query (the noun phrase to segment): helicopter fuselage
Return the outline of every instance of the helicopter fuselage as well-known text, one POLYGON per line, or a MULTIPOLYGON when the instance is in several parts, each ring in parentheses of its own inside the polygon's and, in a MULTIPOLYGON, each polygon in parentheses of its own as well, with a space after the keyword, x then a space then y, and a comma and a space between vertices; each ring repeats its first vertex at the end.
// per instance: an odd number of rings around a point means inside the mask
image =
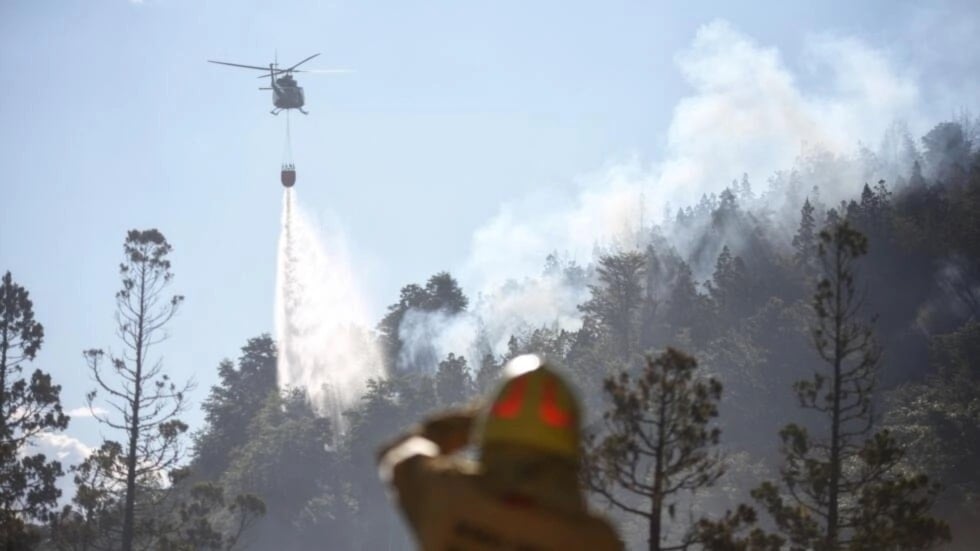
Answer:
POLYGON ((294 78, 287 76, 278 78, 271 78, 271 85, 273 93, 273 102, 276 108, 281 109, 299 109, 303 107, 305 101, 303 88, 298 86, 294 78))

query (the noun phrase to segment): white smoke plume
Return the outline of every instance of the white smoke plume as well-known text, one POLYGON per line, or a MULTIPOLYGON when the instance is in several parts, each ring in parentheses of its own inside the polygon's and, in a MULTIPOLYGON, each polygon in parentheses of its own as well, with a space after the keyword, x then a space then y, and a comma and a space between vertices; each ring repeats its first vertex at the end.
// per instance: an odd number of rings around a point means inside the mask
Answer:
MULTIPOLYGON (((854 153, 860 143, 876 143, 895 121, 913 116, 919 90, 914 80, 894 67, 885 54, 853 38, 818 37, 807 40, 806 67, 823 82, 818 92, 807 93, 776 49, 760 45, 722 20, 701 26, 690 47, 676 56, 677 67, 693 90, 676 105, 666 136, 665 158, 645 165, 639 161, 610 167, 587 179, 575 200, 562 202, 550 197, 530 197, 519 203, 505 205, 495 218, 474 234, 472 253, 461 272, 466 283, 482 290, 496 287, 508 279, 519 279, 540 269, 543 258, 553 250, 568 251, 578 262, 587 262, 596 244, 627 238, 645 218, 647 224, 660 220, 667 206, 679 207, 696 204, 703 194, 718 193, 746 172, 757 187, 777 171, 790 169, 804 150, 820 149, 838 155, 854 153)), ((825 199, 833 200, 853 190, 853 182, 838 182, 835 189, 824 189, 825 199)))
POLYGON ((405 344, 401 349, 397 367, 403 369, 409 366, 421 366, 433 369, 449 352, 462 353, 468 358, 476 358, 477 325, 478 320, 467 314, 451 315, 441 311, 430 312, 412 309, 406 313, 399 326, 399 337, 405 344))
POLYGON ((307 391, 314 406, 322 413, 331 417, 339 430, 345 429, 341 413, 360 397, 369 378, 381 376, 383 372, 379 352, 365 329, 371 325, 340 231, 327 232, 331 240, 324 240, 313 221, 298 207, 294 190, 287 189, 284 194, 281 232, 278 254, 275 311, 275 323, 278 347, 278 381, 281 388, 301 388, 307 391))
MULTIPOLYGON (((803 37, 803 57, 787 61, 778 49, 763 45, 721 20, 702 25, 689 46, 675 57, 677 68, 692 90, 676 106, 664 139, 664 156, 656 160, 640 158, 602 168, 582 178, 578 192, 570 196, 540 191, 503 205, 495 216, 474 233, 470 255, 454 271, 471 299, 470 311, 453 317, 439 312, 407 312, 398 331, 405 345, 399 365, 435 365, 450 352, 467 356, 472 367, 484 352, 504 353, 510 336, 541 325, 574 331, 582 323, 577 306, 588 298, 587 269, 573 282, 560 272, 543 274, 544 258, 556 251, 578 267, 590 265, 597 250, 637 247, 638 236, 678 208, 695 204, 705 195, 718 194, 734 180, 748 174, 757 199, 742 208, 765 209, 786 232, 796 227, 801 200, 818 184, 824 206, 856 193, 862 183, 908 171, 914 152, 907 136, 921 136, 930 124, 953 112, 948 102, 938 101, 936 82, 923 86, 920 73, 892 51, 875 48, 859 38, 825 34, 803 37), (766 193, 770 182, 798 181, 795 192, 766 193)), ((281 355, 280 382, 307 388, 316 401, 337 412, 351 402, 367 377, 382 374, 378 354, 355 327, 369 327, 342 249, 324 249, 308 222, 294 213, 295 250, 291 258, 284 227, 277 295, 277 329, 286 353, 281 355)), ((287 193, 283 216, 289 216, 291 193, 287 193)))
MULTIPOLYGON (((767 179, 796 170, 810 179, 805 193, 817 182, 825 205, 859 192, 862 178, 878 178, 866 168, 868 151, 881 162, 903 161, 902 128, 919 137, 926 129, 921 126, 948 113, 923 113, 918 110, 924 103, 916 73, 860 39, 823 34, 804 38, 804 57, 792 69, 777 49, 760 44, 722 20, 701 26, 689 47, 674 58, 692 92, 675 106, 665 137, 665 156, 653 163, 639 159, 605 168, 585 178, 575 198, 538 193, 502 206, 498 214, 474 234, 471 253, 457 271, 466 292, 479 296, 465 317, 474 339, 486 340, 497 354, 505 351, 507 338, 531 323, 574 328, 580 319, 576 306, 588 295, 585 286, 570 286, 540 274, 545 256, 557 250, 582 265, 592 261, 596 248, 634 247, 638 232, 662 221, 665 212, 697 203, 703 195, 716 194, 747 172, 759 198, 755 206, 781 217, 784 229, 795 228, 802 197, 765 193, 767 179)), ((403 337, 417 336, 426 342, 408 340, 409 349, 431 343, 460 343, 436 348, 442 358, 449 352, 464 354, 478 347, 477 341, 459 342, 459 320, 427 319, 424 332, 415 331, 418 318, 407 318, 403 337)))

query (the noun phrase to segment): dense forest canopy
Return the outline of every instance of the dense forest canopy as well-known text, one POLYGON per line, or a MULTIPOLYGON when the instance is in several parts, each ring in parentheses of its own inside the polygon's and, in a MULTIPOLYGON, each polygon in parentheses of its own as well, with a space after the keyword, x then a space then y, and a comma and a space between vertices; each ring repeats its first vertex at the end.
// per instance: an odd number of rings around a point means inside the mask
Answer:
MULTIPOLYGON (((267 334, 245 342, 237 358, 216 366, 219 379, 203 403, 205 425, 191 428, 179 423, 182 381, 170 381, 152 360, 145 368, 156 377, 139 395, 147 344, 132 339, 132 356, 109 359, 114 372, 103 366, 105 392, 118 389, 120 429, 81 465, 67 467, 19 451, 31 431, 64 429, 57 388, 45 373, 24 376, 43 336, 25 292, 9 274, 3 279, 3 358, 0 383, 4 543, 51 549, 114 549, 120 535, 162 549, 224 549, 247 543, 254 549, 412 549, 410 537, 379 482, 373 457, 379 445, 431 411, 472 402, 493 387, 505 362, 526 351, 545 355, 574 381, 586 410, 591 478, 583 482, 595 507, 612 516, 630 549, 679 542, 706 548, 769 549, 783 541, 803 545, 832 541, 832 548, 924 548, 937 543, 965 550, 980 538, 980 201, 980 120, 964 119, 938 124, 918 141, 896 129, 876 151, 865 147, 852 158, 806 149, 794 167, 757 181, 747 174, 695 204, 674 206, 656 223, 633 224, 617 239, 596 244, 594 257, 570 259, 560 249, 542 260, 542 274, 509 283, 493 296, 470 297, 447 271, 404 286, 373 331, 384 376, 371 378, 356 403, 337 419, 309 398, 308 389, 277 386, 277 343, 267 334), (624 409, 622 398, 640 379, 700 390, 701 421, 676 417, 700 432, 672 469, 702 473, 663 497, 642 484, 622 485, 611 474, 627 458, 608 438, 646 411, 624 409), (560 300, 550 321, 492 317, 494 300, 537 293, 560 300), (825 524, 793 517, 792 488, 810 488, 810 508, 831 511, 825 524), (831 405, 825 402, 828 364, 853 389, 831 405), (52 481, 64 468, 74 477, 76 492, 58 501, 52 481), (845 296, 846 323, 834 329, 834 297, 845 296), (824 422, 836 406, 845 413, 840 426, 824 422), (461 322, 472 329, 465 338, 452 338, 461 322), (861 468, 872 474, 849 483, 861 468), (828 482, 843 493, 823 494, 828 482), (28 419, 20 411, 42 412, 28 419)), ((181 300, 167 294, 150 320, 131 301, 144 277, 161 293, 169 282, 168 244, 159 231, 130 234, 119 300, 122 335, 136 335, 140 322, 158 330, 181 300)), ((652 478, 662 467, 642 464, 652 478)), ((103 359, 92 350, 93 369, 103 359)))

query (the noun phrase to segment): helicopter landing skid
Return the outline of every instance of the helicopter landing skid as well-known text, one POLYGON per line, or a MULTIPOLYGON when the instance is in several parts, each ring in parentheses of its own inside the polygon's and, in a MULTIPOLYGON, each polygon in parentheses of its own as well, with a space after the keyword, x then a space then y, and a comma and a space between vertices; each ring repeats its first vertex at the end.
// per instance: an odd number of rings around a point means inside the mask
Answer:
MULTIPOLYGON (((278 114, 284 110, 284 108, 278 108, 271 111, 269 112, 272 114, 277 116, 278 114)), ((310 113, 300 108, 295 108, 303 114, 307 115, 310 113)))

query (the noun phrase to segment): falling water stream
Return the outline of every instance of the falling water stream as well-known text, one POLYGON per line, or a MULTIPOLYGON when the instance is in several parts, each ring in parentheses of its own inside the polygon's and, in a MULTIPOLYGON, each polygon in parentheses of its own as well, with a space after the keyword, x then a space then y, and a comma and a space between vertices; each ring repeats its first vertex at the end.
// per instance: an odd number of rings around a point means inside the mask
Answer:
POLYGON ((342 412, 351 406, 365 390, 367 379, 383 375, 379 353, 367 329, 368 319, 358 286, 339 231, 321 233, 315 223, 298 207, 295 189, 284 189, 280 240, 278 245, 275 311, 275 324, 278 347, 278 380, 280 387, 304 389, 319 412, 330 417, 339 431, 346 430, 342 412))

